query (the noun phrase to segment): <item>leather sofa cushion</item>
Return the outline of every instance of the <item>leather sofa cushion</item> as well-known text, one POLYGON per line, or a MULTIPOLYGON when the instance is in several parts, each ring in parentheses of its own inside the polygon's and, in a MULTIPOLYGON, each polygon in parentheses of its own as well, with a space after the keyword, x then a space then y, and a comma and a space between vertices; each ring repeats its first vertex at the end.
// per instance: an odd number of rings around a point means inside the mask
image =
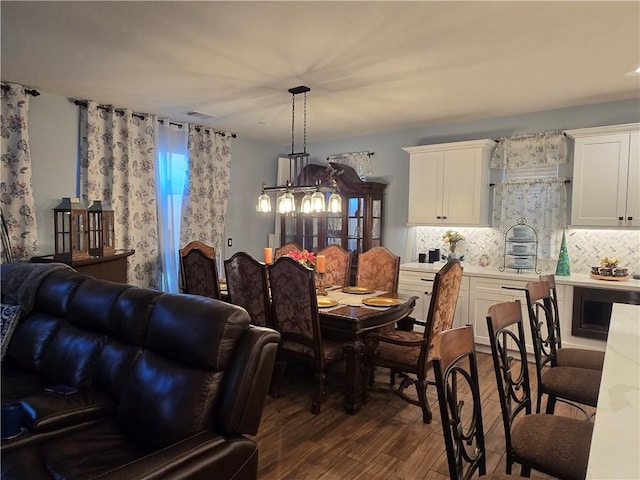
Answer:
POLYGON ((45 352, 55 335, 64 323, 62 319, 52 316, 39 313, 34 313, 26 317, 23 317, 19 322, 13 334, 8 349, 6 358, 17 366, 27 371, 38 372, 45 352))
POLYGON ((103 343, 104 336, 81 329, 69 324, 64 324, 59 330, 51 342, 45 353, 41 367, 41 372, 48 385, 66 385, 76 387, 88 386, 91 379, 92 370, 103 343))
POLYGON ((69 306, 67 321, 80 328, 103 334, 114 334, 114 329, 110 328, 109 322, 116 302, 120 296, 124 291, 133 287, 129 285, 116 283, 94 279, 89 279, 80 285, 69 306))

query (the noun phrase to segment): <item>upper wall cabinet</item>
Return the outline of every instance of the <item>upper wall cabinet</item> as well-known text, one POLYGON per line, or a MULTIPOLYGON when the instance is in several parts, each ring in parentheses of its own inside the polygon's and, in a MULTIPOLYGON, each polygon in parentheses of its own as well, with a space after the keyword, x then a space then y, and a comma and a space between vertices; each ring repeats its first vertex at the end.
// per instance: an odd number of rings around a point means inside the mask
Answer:
POLYGON ((487 226, 489 219, 489 164, 491 153, 496 144, 492 139, 479 140, 402 148, 410 154, 409 200, 408 225, 436 225, 487 226))
POLYGON ((570 223, 574 226, 601 226, 640 227, 640 124, 621 125, 573 130, 565 132, 574 139, 573 197, 570 223))

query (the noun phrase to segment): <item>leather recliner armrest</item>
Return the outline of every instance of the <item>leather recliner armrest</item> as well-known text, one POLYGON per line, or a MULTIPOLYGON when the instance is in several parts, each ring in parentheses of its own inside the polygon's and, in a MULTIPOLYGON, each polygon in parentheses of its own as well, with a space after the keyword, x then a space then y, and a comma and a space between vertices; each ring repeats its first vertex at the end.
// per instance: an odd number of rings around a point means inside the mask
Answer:
POLYGON ((19 401, 22 406, 24 414, 23 419, 24 426, 34 433, 64 428, 88 421, 102 418, 114 413, 116 406, 109 396, 95 389, 87 389, 66 395, 62 395, 50 392, 44 392, 29 396, 19 401))
POLYGON ((192 480, 218 478, 222 479, 247 480, 257 478, 258 454, 257 444, 252 440, 241 436, 230 438, 225 438, 213 432, 205 431, 194 435, 160 450, 151 453, 139 459, 116 468, 106 473, 93 478, 103 480, 120 480, 124 478, 140 480, 150 480, 171 478, 177 480, 181 479, 192 480))
POLYGON ((229 436, 244 434, 255 435, 258 431, 266 397, 271 381, 280 334, 272 329, 263 327, 251 326, 241 337, 235 351, 232 363, 225 373, 223 395, 216 409, 215 422, 215 430, 229 436))

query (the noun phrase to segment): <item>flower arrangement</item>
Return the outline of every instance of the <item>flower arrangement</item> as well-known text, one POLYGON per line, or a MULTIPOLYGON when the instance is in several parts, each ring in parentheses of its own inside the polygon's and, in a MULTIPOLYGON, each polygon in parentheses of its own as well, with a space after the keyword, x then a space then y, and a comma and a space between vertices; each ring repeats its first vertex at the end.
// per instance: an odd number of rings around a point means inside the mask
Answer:
POLYGON ((445 243, 451 244, 455 244, 459 242, 464 240, 464 236, 460 233, 456 231, 452 230, 448 230, 442 237, 445 243))
POLYGON ((316 264, 317 258, 314 252, 310 252, 305 249, 301 251, 293 251, 287 254, 288 257, 292 258, 297 261, 304 266, 308 268, 314 269, 316 264))
POLYGON ((617 268, 620 260, 619 259, 615 257, 603 256, 600 260, 600 264, 602 267, 609 268, 617 268))

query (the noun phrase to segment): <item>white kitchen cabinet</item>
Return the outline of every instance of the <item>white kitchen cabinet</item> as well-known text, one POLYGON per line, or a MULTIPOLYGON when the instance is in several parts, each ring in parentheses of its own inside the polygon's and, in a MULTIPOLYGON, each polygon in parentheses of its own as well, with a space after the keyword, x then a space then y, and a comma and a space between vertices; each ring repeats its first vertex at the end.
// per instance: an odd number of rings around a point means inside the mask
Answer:
POLYGON ((640 226, 640 123, 573 130, 565 132, 574 139, 574 159, 571 222, 572 226, 603 226, 636 227, 640 226))
POLYGON ((410 154, 409 202, 408 223, 412 225, 434 225, 487 226, 489 221, 489 165, 491 153, 496 144, 492 139, 479 140, 402 148, 410 154))
MULTIPOLYGON (((414 295, 418 297, 412 316, 421 321, 426 320, 431 300, 431 295, 433 288, 433 282, 435 277, 435 273, 408 271, 404 271, 401 267, 398 288, 399 292, 405 294, 414 295)), ((468 321, 469 278, 463 276, 455 312, 453 328, 465 325, 468 321)), ((423 330, 421 326, 416 326, 416 330, 423 330)))
POLYGON ((490 341, 489 336, 486 317, 490 306, 496 303, 520 300, 522 312, 522 316, 525 332, 525 341, 527 352, 533 354, 533 348, 532 339, 530 331, 525 289, 526 281, 490 279, 472 277, 470 282, 469 307, 472 317, 472 322, 474 327, 475 341, 477 344, 490 345, 490 341))

